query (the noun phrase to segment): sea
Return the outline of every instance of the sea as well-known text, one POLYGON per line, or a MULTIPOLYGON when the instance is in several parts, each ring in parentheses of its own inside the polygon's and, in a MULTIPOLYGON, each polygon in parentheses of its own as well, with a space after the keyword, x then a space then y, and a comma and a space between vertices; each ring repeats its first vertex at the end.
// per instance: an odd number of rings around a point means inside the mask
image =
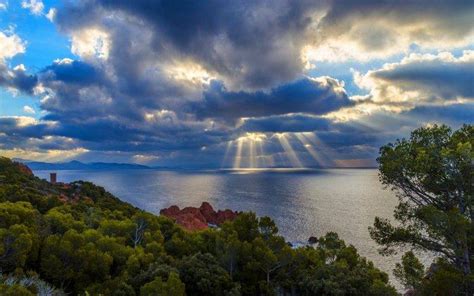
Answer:
MULTIPOLYGON (((294 244, 304 244, 310 236, 318 237, 330 232, 337 232, 346 243, 354 245, 361 255, 374 262, 376 266, 389 274, 393 283, 400 289, 400 284, 394 281, 392 273, 395 263, 400 261, 400 255, 386 257, 378 253, 379 246, 370 238, 368 227, 373 225, 375 216, 391 219, 398 200, 395 193, 381 184, 377 169, 258 169, 236 170, 151 170, 65 170, 57 171, 58 181, 67 182, 78 180, 87 180, 101 186, 122 200, 142 209, 157 214, 163 208, 178 204, 180 208, 188 206, 199 206, 203 201, 207 201, 216 209, 228 209, 254 212, 259 216, 269 216, 276 222, 280 234, 294 244)), ((50 171, 33 171, 38 177, 48 179, 50 171)))

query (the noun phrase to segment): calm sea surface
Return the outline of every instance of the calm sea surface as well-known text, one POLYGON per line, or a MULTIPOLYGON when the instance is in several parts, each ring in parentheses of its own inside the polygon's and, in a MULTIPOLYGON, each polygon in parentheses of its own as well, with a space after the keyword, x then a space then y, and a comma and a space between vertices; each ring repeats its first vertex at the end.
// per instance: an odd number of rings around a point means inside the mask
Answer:
MULTIPOLYGON (((391 218, 398 200, 392 192, 383 188, 378 179, 378 172, 374 169, 325 169, 323 170, 283 170, 261 171, 198 171, 123 170, 109 171, 58 171, 58 181, 69 182, 76 180, 87 180, 102 186, 121 199, 147 211, 157 213, 163 208, 175 204, 181 207, 190 206, 199 206, 202 201, 208 201, 217 209, 229 208, 235 210, 256 212, 260 216, 268 215, 275 220, 281 233, 289 241, 306 241, 309 236, 320 236, 330 231, 335 231, 348 243, 353 244, 362 255, 370 259, 379 267, 391 275, 394 264, 400 259, 392 257, 383 257, 378 254, 376 245, 369 236, 368 227, 373 224, 375 216, 391 218)), ((46 179, 49 175, 49 171, 34 171, 37 176, 46 179)))

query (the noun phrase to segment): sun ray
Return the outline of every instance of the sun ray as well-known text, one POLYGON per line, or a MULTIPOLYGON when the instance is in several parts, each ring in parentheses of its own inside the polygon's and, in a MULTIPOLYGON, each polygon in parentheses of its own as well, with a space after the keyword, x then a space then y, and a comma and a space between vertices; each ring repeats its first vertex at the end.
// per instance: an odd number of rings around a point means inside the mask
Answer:
POLYGON ((221 163, 221 168, 226 167, 227 165, 228 160, 229 156, 233 141, 228 141, 226 146, 226 150, 224 156, 224 157, 221 163))
POLYGON ((267 167, 265 154, 264 154, 262 141, 258 141, 256 142, 257 152, 257 156, 258 154, 257 161, 257 166, 260 167, 267 167))
POLYGON ((296 138, 303 144, 303 146, 313 158, 317 163, 320 166, 327 166, 327 164, 325 160, 323 160, 319 153, 317 153, 313 146, 312 146, 310 142, 307 138, 306 139, 302 133, 295 133, 296 138))
POLYGON ((293 167, 297 167, 299 168, 303 167, 303 166, 296 153, 294 150, 286 137, 286 134, 275 134, 280 143, 284 150, 289 161, 293 167))
POLYGON ((243 141, 245 141, 241 138, 240 138, 238 139, 237 140, 237 148, 234 160, 234 163, 233 168, 235 169, 239 169, 241 165, 242 151, 243 141))
POLYGON ((254 146, 254 142, 250 140, 248 140, 248 151, 249 157, 248 155, 249 160, 249 164, 248 167, 250 168, 254 168, 255 166, 255 161, 254 146))
POLYGON ((262 142, 266 139, 266 135, 262 133, 246 133, 245 135, 241 136, 237 139, 237 147, 235 156, 234 160, 234 164, 233 168, 238 169, 242 167, 243 152, 246 152, 245 156, 246 160, 245 162, 247 168, 256 168, 260 166, 258 158, 263 154, 262 142), (262 153, 258 155, 259 151, 256 150, 259 149, 262 153))
POLYGON ((306 133, 301 133, 303 137, 307 139, 309 141, 315 146, 319 148, 318 150, 322 156, 323 156, 327 163, 326 165, 329 166, 334 166, 335 164, 334 159, 339 159, 338 155, 339 155, 336 151, 326 144, 315 134, 317 133, 308 132, 304 132, 306 133))

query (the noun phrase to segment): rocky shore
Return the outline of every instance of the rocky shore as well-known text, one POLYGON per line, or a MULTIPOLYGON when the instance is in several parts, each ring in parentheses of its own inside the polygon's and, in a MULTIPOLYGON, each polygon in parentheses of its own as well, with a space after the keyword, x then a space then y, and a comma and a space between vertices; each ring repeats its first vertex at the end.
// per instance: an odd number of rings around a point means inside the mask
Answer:
POLYGON ((228 209, 215 211, 211 205, 207 202, 203 202, 199 208, 193 207, 186 207, 182 209, 175 205, 169 207, 161 210, 160 214, 168 217, 172 219, 181 226, 190 231, 202 230, 209 227, 218 226, 227 221, 231 221, 235 219, 239 213, 228 209))

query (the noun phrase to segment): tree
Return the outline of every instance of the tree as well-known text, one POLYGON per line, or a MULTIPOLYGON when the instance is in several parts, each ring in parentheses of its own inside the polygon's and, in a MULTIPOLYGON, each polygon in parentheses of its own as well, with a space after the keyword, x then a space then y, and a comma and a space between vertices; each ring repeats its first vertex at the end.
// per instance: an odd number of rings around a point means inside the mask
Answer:
POLYGON ((221 235, 218 240, 218 256, 220 257, 224 267, 228 272, 230 276, 231 280, 232 280, 235 271, 237 267, 238 259, 239 252, 242 247, 242 243, 238 239, 237 233, 234 231, 229 231, 223 228, 221 232, 221 235))
POLYGON ((472 276, 473 263, 474 229, 473 195, 474 177, 473 163, 474 155, 474 126, 466 125, 454 132, 446 126, 434 125, 418 129, 412 132, 410 139, 402 139, 384 146, 380 150, 379 164, 381 182, 395 191, 400 201, 395 211, 395 218, 400 224, 395 226, 386 219, 376 218, 374 225, 370 230, 372 238, 383 247, 380 251, 384 254, 389 254, 395 251, 395 247, 406 246, 438 254, 464 275, 466 284, 463 289, 466 294, 474 294, 474 286, 472 276))
POLYGON ((151 282, 146 284, 142 287, 140 291, 140 295, 145 296, 155 296, 153 295, 162 296, 182 296, 186 295, 185 292, 185 285, 181 281, 178 274, 172 271, 169 275, 168 280, 164 282, 161 277, 157 277, 151 282))
POLYGON ((260 218, 258 223, 259 227, 259 230, 265 240, 269 239, 272 236, 277 234, 278 233, 278 229, 275 223, 270 217, 266 216, 260 218))
POLYGON ((34 209, 30 203, 26 202, 5 202, 0 204, 0 270, 6 271, 10 271, 16 268, 24 268, 27 261, 31 262, 36 260, 38 255, 38 247, 40 239, 38 233, 37 224, 39 224, 40 218, 38 211, 34 209))
POLYGON ((72 289, 77 293, 82 292, 84 288, 92 283, 104 281, 108 277, 113 260, 113 257, 106 253, 99 250, 94 243, 86 241, 91 235, 78 233, 74 230, 69 230, 63 236, 57 235, 52 235, 46 238, 42 251, 41 262, 41 270, 43 275, 61 287, 67 287, 72 289))
POLYGON ((298 283, 300 295, 393 295, 397 295, 395 289, 388 284, 388 275, 375 268, 372 263, 361 257, 353 246, 348 246, 340 239, 336 233, 331 232, 318 239, 319 243, 315 249, 308 247, 306 257, 314 261, 306 266, 302 266, 298 272, 298 283))
POLYGON ((419 261, 412 251, 409 251, 402 256, 402 263, 397 263, 394 272, 395 277, 404 285, 406 289, 412 289, 416 290, 420 287, 424 274, 424 268, 423 264, 419 261))
POLYGON ((31 234, 28 228, 24 225, 16 224, 7 229, 0 228, 0 270, 5 271, 10 271, 16 268, 23 268, 29 256, 36 256, 35 252, 31 251, 35 249, 35 244, 37 241, 34 234, 31 234))
POLYGON ((181 280, 186 284, 186 293, 189 295, 224 295, 235 291, 237 288, 230 278, 229 274, 219 265, 217 259, 210 254, 204 254, 198 253, 192 256, 184 257, 179 264, 179 271, 181 280))

